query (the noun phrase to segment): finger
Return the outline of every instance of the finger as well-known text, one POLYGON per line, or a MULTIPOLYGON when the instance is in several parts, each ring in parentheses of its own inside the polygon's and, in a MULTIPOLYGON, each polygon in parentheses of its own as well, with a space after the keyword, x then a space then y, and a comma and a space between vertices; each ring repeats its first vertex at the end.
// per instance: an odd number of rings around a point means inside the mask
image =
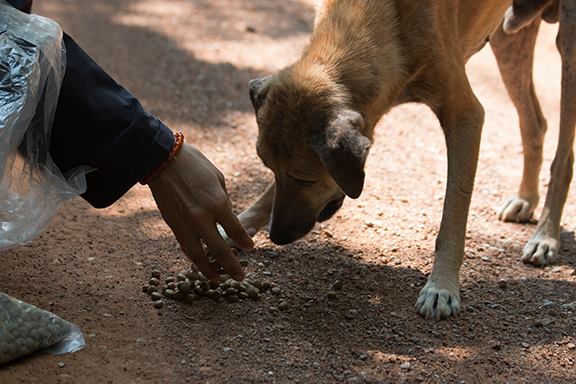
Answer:
POLYGON ((210 263, 200 239, 196 236, 192 235, 184 235, 175 232, 175 236, 185 254, 194 264, 203 275, 211 281, 219 282, 221 278, 220 274, 213 264, 210 263))
POLYGON ((201 233, 202 239, 207 246, 212 256, 224 269, 233 279, 240 281, 244 279, 245 275, 243 269, 234 255, 231 250, 219 234, 215 225, 201 233))
POLYGON ((242 225, 237 217, 231 210, 226 213, 219 219, 219 223, 225 231, 228 236, 242 249, 249 250, 253 248, 254 244, 253 240, 246 230, 242 225))

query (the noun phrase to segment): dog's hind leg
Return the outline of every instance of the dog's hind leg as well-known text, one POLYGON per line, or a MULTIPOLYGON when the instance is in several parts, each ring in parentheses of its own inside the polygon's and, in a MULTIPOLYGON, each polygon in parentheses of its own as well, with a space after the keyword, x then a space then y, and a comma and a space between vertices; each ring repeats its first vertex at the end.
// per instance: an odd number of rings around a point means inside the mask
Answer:
POLYGON ((561 102, 559 138, 556 153, 551 168, 551 179, 544 207, 535 233, 525 246, 522 258, 524 262, 536 265, 546 265, 553 261, 559 250, 560 221, 573 173, 574 154, 573 150, 576 121, 576 45, 573 40, 576 35, 576 2, 572 0, 560 0, 560 24, 557 39, 557 45, 562 61, 561 102))
POLYGON ((538 184, 542 161, 543 143, 547 125, 534 90, 534 86, 532 74, 534 51, 535 44, 540 24, 540 18, 521 31, 513 35, 506 35, 501 27, 492 37, 490 43, 498 64, 505 85, 509 95, 518 113, 523 147, 524 165, 522 178, 517 196, 510 198, 501 208, 498 213, 499 219, 504 221, 523 222, 530 220, 539 200, 538 184))
MULTIPOLYGON (((275 183, 272 182, 254 204, 238 215, 239 220, 250 236, 253 236, 269 222, 273 205, 275 189, 275 183)), ((218 227, 220 233, 228 244, 228 245, 233 246, 236 244, 228 237, 223 229, 219 225, 218 227)))
POLYGON ((440 79, 451 79, 445 84, 436 84, 441 99, 430 104, 442 124, 447 146, 448 164, 447 186, 440 229, 436 240, 435 259, 432 271, 425 286, 421 291, 416 304, 417 311, 424 317, 437 320, 457 315, 460 311, 459 272, 463 259, 467 220, 477 165, 481 134, 484 117, 484 110, 471 89, 466 76, 463 63, 455 63, 451 67, 441 69, 433 77, 440 79))

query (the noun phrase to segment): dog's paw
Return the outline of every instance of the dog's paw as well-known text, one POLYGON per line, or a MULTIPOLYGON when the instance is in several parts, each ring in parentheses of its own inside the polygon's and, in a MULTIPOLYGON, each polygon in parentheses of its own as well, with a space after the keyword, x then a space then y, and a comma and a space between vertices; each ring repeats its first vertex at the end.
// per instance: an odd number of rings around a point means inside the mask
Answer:
POLYGON ((429 280, 420 293, 416 305, 416 309, 420 315, 429 320, 431 319, 438 321, 453 316, 457 316, 460 311, 460 298, 458 284, 454 287, 443 286, 443 284, 438 284, 433 281, 429 280))
POLYGON ((540 233, 537 232, 527 243, 524 248, 521 260, 527 264, 532 264, 536 266, 545 266, 552 263, 557 257, 559 246, 559 240, 552 236, 540 233))
POLYGON ((498 211, 498 219, 505 222, 515 222, 519 223, 523 222, 527 222, 531 220, 536 204, 525 199, 518 197, 511 197, 498 211))

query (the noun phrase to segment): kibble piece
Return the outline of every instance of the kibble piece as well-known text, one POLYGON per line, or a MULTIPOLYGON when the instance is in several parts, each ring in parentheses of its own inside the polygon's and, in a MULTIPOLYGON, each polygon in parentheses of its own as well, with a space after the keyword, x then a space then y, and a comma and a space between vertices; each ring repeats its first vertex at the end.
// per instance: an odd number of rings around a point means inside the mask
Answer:
POLYGON ((150 295, 152 300, 155 301, 161 300, 163 297, 163 295, 158 292, 154 292, 150 295))
POLYGON ((192 270, 190 270, 186 272, 185 275, 189 280, 201 280, 203 277, 200 272, 192 270))
POLYGON ((192 287, 191 283, 187 280, 185 280, 177 283, 177 289, 184 293, 185 294, 189 293, 191 291, 192 287))
POLYGON ((241 291, 238 295, 241 300, 244 300, 249 298, 248 294, 246 292, 241 291))
POLYGON ((159 286, 160 284, 160 280, 156 278, 151 278, 149 282, 149 284, 155 286, 159 286))
POLYGON ((254 287, 251 287, 247 289, 246 293, 249 298, 254 300, 258 299, 259 295, 259 291, 258 288, 254 287))
POLYGON ((149 292, 147 292, 149 285, 144 285, 142 288, 142 292, 147 293, 149 292))
POLYGON ((258 289, 262 289, 263 284, 262 283, 260 280, 254 280, 252 281, 251 279, 250 284, 258 289))
POLYGON ((210 285, 208 281, 201 281, 199 285, 202 290, 203 291, 205 292, 209 290, 210 289, 210 285))
POLYGON ((161 275, 161 273, 159 271, 155 270, 153 272, 152 270, 151 277, 153 278, 160 279, 161 275))
POLYGON ((165 279, 165 283, 168 284, 172 282, 175 282, 177 280, 176 277, 172 276, 170 276, 165 279))
POLYGON ((174 294, 174 290, 170 289, 166 289, 164 292, 164 296, 168 297, 169 298, 174 298, 175 292, 174 294))
POLYGON ((237 281, 233 280, 232 281, 230 284, 231 287, 239 291, 241 290, 240 287, 241 287, 241 283, 237 281))
POLYGON ((180 273, 176 275, 177 282, 178 281, 183 281, 187 280, 187 278, 184 274, 180 273))
POLYGON ((167 284, 168 289, 173 290, 173 291, 177 289, 177 283, 175 282, 171 282, 167 284))
POLYGON ((282 291, 280 287, 276 286, 272 288, 271 291, 274 295, 280 295, 282 291))
POLYGON ((158 291, 158 288, 155 286, 150 285, 147 289, 147 292, 150 296, 153 293, 158 291))
POLYGON ((232 295, 236 295, 238 292, 238 290, 234 288, 230 287, 232 288, 229 288, 224 291, 224 295, 227 296, 232 295))
POLYGON ((266 290, 270 289, 271 285, 272 284, 268 281, 266 281, 262 283, 262 290, 266 291, 266 290))

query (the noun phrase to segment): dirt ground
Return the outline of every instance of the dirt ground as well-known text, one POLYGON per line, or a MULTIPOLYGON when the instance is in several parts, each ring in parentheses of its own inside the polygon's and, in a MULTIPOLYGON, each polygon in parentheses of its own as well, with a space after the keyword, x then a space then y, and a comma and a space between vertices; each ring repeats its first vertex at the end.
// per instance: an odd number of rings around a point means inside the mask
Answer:
MULTIPOLYGON (((35 355, 0 368, 0 383, 413 383, 576 383, 576 239, 576 189, 571 192, 564 212, 561 255, 555 265, 541 269, 520 264, 520 252, 536 226, 499 223, 494 209, 516 190, 521 174, 521 145, 517 117, 502 84, 489 48, 472 58, 468 68, 473 85, 487 112, 478 172, 468 225, 466 259, 461 274, 463 312, 459 318, 436 323, 418 317, 413 303, 431 268, 435 235, 439 226, 446 175, 446 150, 438 122, 426 107, 412 104, 396 108, 380 122, 367 167, 367 179, 363 195, 357 200, 348 200, 335 217, 315 229, 306 239, 285 247, 274 246, 263 233, 256 236, 256 250, 241 255, 249 274, 276 282, 284 290, 280 296, 266 295, 258 302, 216 303, 206 300, 192 305, 170 302, 158 311, 141 289, 153 269, 172 274, 190 266, 160 216, 147 187, 137 186, 111 208, 96 211, 79 198, 67 203, 47 231, 31 243, 0 255, 0 291, 45 308, 80 326, 86 335, 87 347, 78 353, 60 356, 35 355), (343 290, 332 300, 325 295, 334 280, 343 280, 343 290), (291 304, 287 312, 276 309, 280 299, 291 304)), ((182 130, 224 173, 236 210, 249 206, 272 178, 255 154, 256 126, 247 93, 247 81, 292 63, 307 42, 313 19, 312 0, 271 1, 267 0, 36 0, 36 12, 57 20, 104 68, 142 100, 145 107, 174 129, 182 130)), ((538 45, 536 71, 537 90, 549 124, 541 186, 543 192, 558 137, 560 62, 554 43, 556 26, 543 27, 538 45)))

